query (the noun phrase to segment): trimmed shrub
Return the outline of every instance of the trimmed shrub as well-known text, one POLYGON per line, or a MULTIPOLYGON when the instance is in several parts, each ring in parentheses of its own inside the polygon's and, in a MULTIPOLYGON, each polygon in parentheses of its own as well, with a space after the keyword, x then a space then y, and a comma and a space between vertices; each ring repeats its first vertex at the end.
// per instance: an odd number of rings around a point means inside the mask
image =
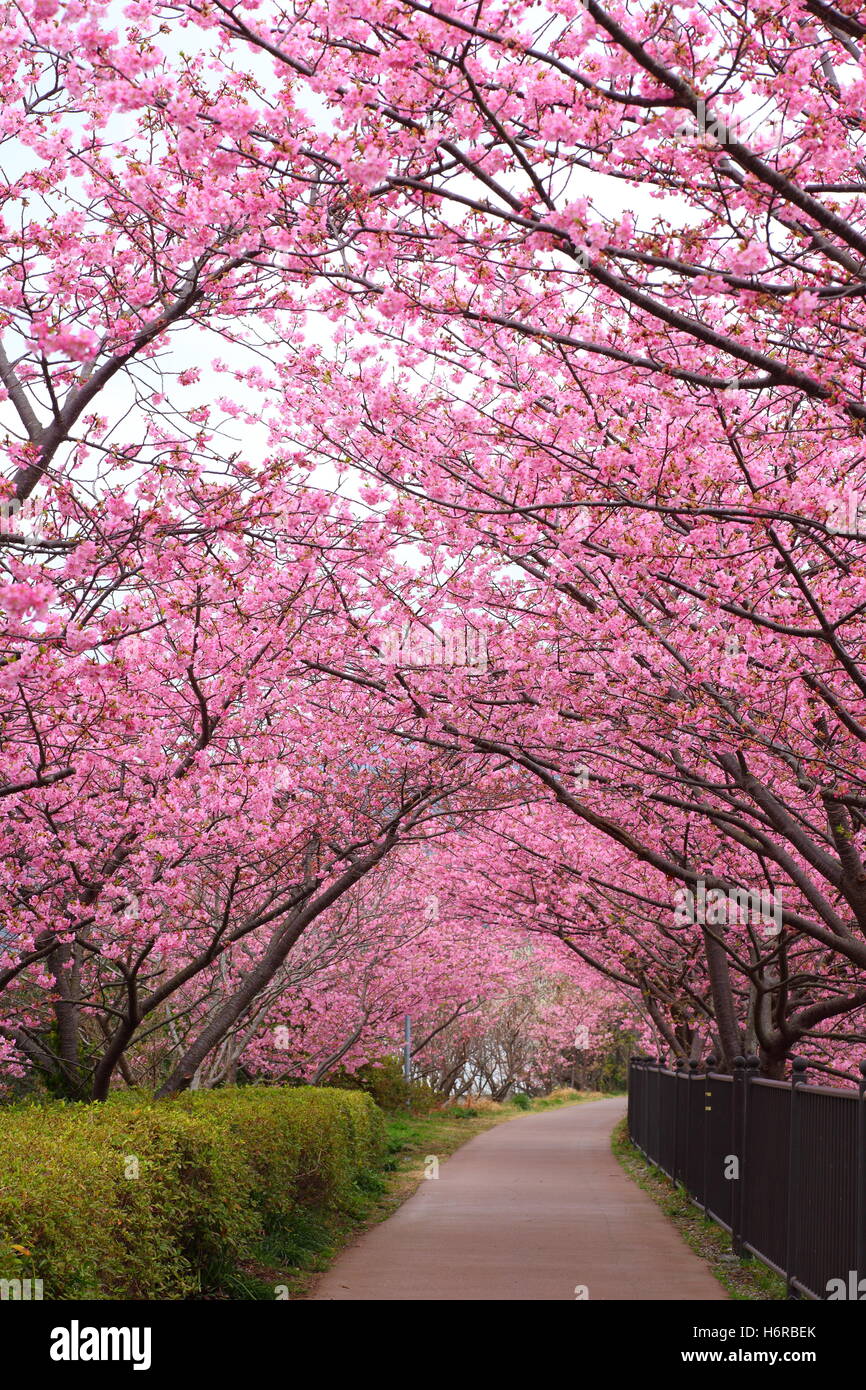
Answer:
POLYGON ((181 1299, 218 1285, 274 1226, 289 1225, 303 1209, 339 1210, 350 1202, 357 1183, 381 1167, 385 1148, 383 1117, 367 1095, 332 1089, 252 1087, 192 1093, 162 1102, 136 1092, 118 1093, 103 1105, 53 1102, 5 1107, 0 1126, 0 1278, 42 1278, 45 1299, 181 1299))
POLYGON ((417 1114, 431 1113, 441 1102, 441 1098, 427 1083, 413 1081, 407 1085, 403 1073, 402 1061, 392 1056, 387 1056, 379 1060, 368 1063, 351 1073, 343 1069, 335 1070, 328 1078, 331 1085, 344 1089, 365 1091, 385 1112, 398 1112, 408 1109, 417 1114))

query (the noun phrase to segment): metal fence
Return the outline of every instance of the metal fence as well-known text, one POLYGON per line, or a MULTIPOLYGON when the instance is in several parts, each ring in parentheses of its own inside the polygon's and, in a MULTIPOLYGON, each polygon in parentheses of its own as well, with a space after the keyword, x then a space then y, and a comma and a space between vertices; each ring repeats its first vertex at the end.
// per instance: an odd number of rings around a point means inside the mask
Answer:
POLYGON ((795 1060, 791 1083, 760 1078, 756 1058, 738 1059, 733 1076, 699 1070, 697 1063, 676 1071, 650 1059, 633 1057, 629 1070, 628 1123, 630 1137, 644 1155, 684 1187, 704 1212, 731 1232, 735 1253, 755 1255, 786 1279, 790 1297, 866 1299, 866 1062, 859 1091, 807 1085, 804 1063, 795 1060))

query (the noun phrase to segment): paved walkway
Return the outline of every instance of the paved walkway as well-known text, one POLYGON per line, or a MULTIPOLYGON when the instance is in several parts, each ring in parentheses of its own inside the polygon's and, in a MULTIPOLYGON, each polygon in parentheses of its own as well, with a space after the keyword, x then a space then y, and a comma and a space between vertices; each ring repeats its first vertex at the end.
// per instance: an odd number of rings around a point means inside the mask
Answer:
POLYGON ((371 1230, 341 1256, 311 1294, 314 1300, 575 1300, 577 1286, 585 1286, 589 1300, 722 1300, 726 1293, 647 1194, 628 1180, 610 1150, 610 1132, 625 1110, 625 1100, 612 1099, 520 1116, 474 1138, 441 1165, 439 1180, 423 1180, 417 1192, 387 1220, 371 1230))

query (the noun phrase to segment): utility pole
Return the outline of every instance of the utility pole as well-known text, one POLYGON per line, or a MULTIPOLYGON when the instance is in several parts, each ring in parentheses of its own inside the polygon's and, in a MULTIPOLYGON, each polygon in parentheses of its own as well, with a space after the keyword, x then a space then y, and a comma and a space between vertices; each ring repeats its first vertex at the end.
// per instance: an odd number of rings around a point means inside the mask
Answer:
POLYGON ((412 1031, 411 1016, 407 1014, 404 1019, 404 1045, 403 1068, 404 1080, 408 1088, 411 1082, 411 1065, 412 1031))

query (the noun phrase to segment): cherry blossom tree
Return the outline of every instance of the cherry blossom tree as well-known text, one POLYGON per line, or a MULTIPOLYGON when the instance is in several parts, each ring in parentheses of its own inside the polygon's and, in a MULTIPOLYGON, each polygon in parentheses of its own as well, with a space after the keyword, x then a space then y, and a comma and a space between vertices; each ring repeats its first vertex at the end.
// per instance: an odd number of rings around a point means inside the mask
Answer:
MULTIPOLYGON (((866 955, 863 616, 863 288, 862 23, 843 6, 796 0, 756 16, 745 6, 567 3, 554 14, 514 5, 415 2, 68 5, 29 0, 8 10, 4 134, 14 170, 3 191, 0 303, 9 466, 0 604, 5 610, 3 760, 5 1042, 76 1089, 104 1094, 133 1041, 150 1027, 175 1034, 169 1091, 236 1060, 236 1044, 293 1009, 290 954, 314 921, 327 936, 365 875, 426 836, 470 917, 493 894, 497 934, 519 923, 619 991, 676 1057, 758 1050, 766 1072, 778 1075, 795 1047, 845 1076, 862 1036, 866 955), (426 633, 430 660, 406 659, 405 631, 426 633), (461 632, 463 660, 439 661, 443 633, 461 632), (729 911, 758 897, 766 918, 729 911)), ((310 1063, 318 1070, 346 1041, 369 1003, 382 1037, 407 958, 386 954, 370 973, 361 962, 310 1063)))

